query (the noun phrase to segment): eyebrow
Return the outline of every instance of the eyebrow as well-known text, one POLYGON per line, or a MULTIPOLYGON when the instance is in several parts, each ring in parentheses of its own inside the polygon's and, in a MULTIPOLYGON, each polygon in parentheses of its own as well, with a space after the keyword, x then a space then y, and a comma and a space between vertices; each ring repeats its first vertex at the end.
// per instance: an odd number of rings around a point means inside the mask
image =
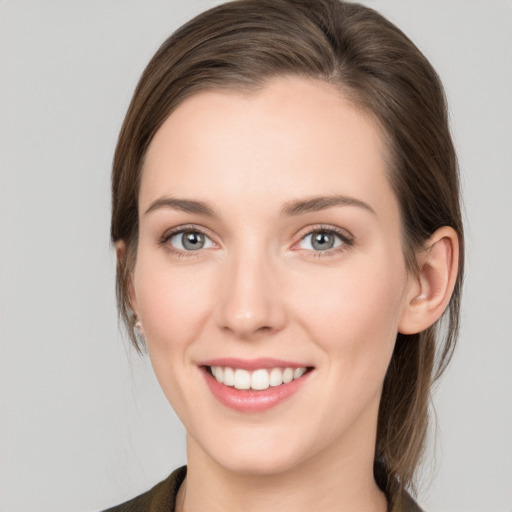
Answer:
POLYGON ((168 208, 185 212, 203 215, 211 217, 214 216, 214 211, 205 203, 201 201, 168 197, 163 197, 153 201, 147 210, 146 209, 145 215, 155 210, 162 208, 168 208))
MULTIPOLYGON (((361 200, 347 196, 334 195, 332 196, 321 196, 287 202, 282 209, 281 214, 287 216, 295 216, 318 211, 338 206, 355 206, 366 210, 375 215, 375 212, 371 206, 361 200)), ((211 217, 215 216, 214 210, 204 202, 195 200, 174 198, 170 197, 162 197, 151 203, 145 214, 161 208, 168 208, 188 213, 192 213, 211 217)))
POLYGON ((282 210, 282 215, 292 216, 301 215, 307 213, 319 211, 337 206, 355 206, 366 210, 375 215, 377 215, 370 205, 358 199, 349 196, 333 195, 331 196, 321 196, 300 200, 292 201, 285 204, 282 210))

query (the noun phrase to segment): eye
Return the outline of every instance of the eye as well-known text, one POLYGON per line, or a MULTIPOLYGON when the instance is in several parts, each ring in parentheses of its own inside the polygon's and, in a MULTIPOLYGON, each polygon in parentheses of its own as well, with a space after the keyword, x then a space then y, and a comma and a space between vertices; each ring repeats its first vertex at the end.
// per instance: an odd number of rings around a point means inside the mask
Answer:
POLYGON ((211 239, 202 232, 195 230, 185 230, 172 234, 168 239, 168 243, 174 248, 180 251, 196 251, 201 249, 205 249, 213 247, 213 243, 211 239))
POLYGON ((300 249, 317 251, 327 251, 339 247, 348 242, 347 238, 331 230, 322 229, 320 230, 312 231, 306 235, 299 241, 298 246, 300 249))

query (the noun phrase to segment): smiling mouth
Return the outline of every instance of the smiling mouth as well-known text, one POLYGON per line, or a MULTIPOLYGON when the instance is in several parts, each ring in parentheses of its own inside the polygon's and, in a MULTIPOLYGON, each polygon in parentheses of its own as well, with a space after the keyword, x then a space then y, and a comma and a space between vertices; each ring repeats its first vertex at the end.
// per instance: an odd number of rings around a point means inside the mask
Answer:
POLYGON ((294 368, 290 367, 278 368, 280 367, 268 368, 262 368, 251 371, 243 369, 226 366, 206 366, 208 373, 219 383, 225 386, 234 388, 238 390, 262 391, 271 388, 278 387, 299 379, 304 375, 313 369, 309 367, 300 367, 294 368))

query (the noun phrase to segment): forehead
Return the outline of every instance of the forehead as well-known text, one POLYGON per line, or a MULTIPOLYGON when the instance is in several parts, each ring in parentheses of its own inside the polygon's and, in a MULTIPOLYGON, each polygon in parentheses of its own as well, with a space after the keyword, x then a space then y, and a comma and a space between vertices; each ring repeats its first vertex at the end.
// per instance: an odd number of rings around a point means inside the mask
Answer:
POLYGON ((279 78, 271 81, 261 90, 249 93, 218 90, 203 91, 192 96, 179 105, 157 132, 148 150, 143 171, 140 201, 145 203, 162 194, 204 196, 199 198, 208 200, 246 194, 249 189, 254 194, 285 201, 290 196, 341 193, 357 197, 361 195, 378 202, 384 190, 390 191, 386 176, 386 149, 379 126, 371 116, 351 104, 335 86, 324 82, 300 78, 279 78))

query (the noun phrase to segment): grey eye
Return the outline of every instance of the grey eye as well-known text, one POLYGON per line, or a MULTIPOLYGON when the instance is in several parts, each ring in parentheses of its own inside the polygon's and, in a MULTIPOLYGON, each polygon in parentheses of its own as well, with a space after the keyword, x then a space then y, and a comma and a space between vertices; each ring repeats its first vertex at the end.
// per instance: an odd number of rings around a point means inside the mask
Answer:
POLYGON ((184 231, 177 233, 170 238, 170 244, 174 247, 179 250, 186 251, 196 251, 201 249, 208 248, 213 246, 212 242, 205 234, 198 231, 184 231))
POLYGON ((310 233, 301 239, 299 246, 302 249, 318 251, 326 251, 338 247, 344 243, 341 237, 335 233, 323 230, 315 231, 310 233))

